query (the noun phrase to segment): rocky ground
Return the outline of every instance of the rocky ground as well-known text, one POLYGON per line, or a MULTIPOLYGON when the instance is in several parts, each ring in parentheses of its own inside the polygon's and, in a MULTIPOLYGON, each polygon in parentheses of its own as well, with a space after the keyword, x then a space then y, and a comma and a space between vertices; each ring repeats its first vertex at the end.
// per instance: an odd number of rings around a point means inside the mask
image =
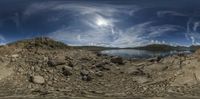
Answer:
POLYGON ((162 59, 158 58, 154 58, 145 60, 135 60, 125 59, 118 57, 114 57, 98 54, 100 53, 77 49, 52 40, 48 38, 36 38, 36 39, 20 41, 0 47, 0 97, 11 96, 24 96, 59 97, 65 96, 70 97, 141 97, 155 97, 178 96, 200 96, 200 50, 191 55, 187 55, 181 54, 167 57, 162 59))

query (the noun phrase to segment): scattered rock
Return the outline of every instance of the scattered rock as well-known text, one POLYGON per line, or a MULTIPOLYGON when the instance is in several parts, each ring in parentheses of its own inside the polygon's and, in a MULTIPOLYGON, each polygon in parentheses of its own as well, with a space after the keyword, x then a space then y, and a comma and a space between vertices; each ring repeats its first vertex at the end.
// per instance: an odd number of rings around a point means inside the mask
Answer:
POLYGON ((123 59, 120 57, 113 57, 111 60, 112 63, 120 64, 124 64, 123 59))
POLYGON ((31 79, 32 82, 36 84, 44 84, 45 83, 45 79, 41 76, 32 76, 31 79))
MULTIPOLYGON (((79 96, 81 92, 85 92, 85 94, 95 94, 99 96, 103 96, 103 95, 112 97, 135 96, 139 95, 152 96, 157 96, 168 95, 169 92, 171 92, 168 87, 176 90, 176 88, 185 88, 183 91, 187 94, 191 93, 194 94, 199 94, 196 89, 193 91, 190 86, 185 85, 193 85, 200 83, 200 74, 199 65, 200 61, 194 58, 187 60, 187 65, 183 57, 183 60, 182 64, 184 65, 182 69, 172 69, 173 66, 179 66, 180 62, 180 56, 176 57, 172 56, 168 58, 164 58, 160 61, 158 57, 147 60, 149 61, 141 60, 131 60, 123 59, 119 57, 113 57, 101 55, 98 56, 90 51, 73 49, 55 49, 60 47, 55 47, 51 44, 43 46, 42 44, 39 44, 40 47, 34 48, 38 45, 34 41, 31 49, 27 49, 23 47, 23 52, 17 52, 7 53, 4 55, 5 51, 0 49, 1 54, 0 55, 0 78, 2 86, 0 91, 3 92, 8 87, 3 85, 10 84, 8 89, 13 89, 17 87, 17 91, 16 90, 12 90, 16 96, 16 91, 23 92, 27 92, 28 94, 22 93, 28 95, 31 93, 32 89, 37 90, 45 90, 41 93, 46 96, 46 92, 50 92, 51 95, 60 96, 79 96), (41 75, 39 76, 31 76, 30 80, 31 82, 27 78, 27 74, 34 75, 41 75), (180 71, 184 71, 184 74, 176 74, 180 71), (15 59, 15 62, 10 62, 10 59, 15 59), (13 53, 18 53, 18 55, 13 55, 13 53), (7 63, 6 58, 9 58, 7 63), (8 68, 11 68, 10 73, 8 68), (125 64, 122 66, 118 64, 125 64), (47 49, 51 47, 51 50, 47 49), (13 81, 13 86, 9 87, 11 86, 13 81), (91 88, 93 90, 90 93, 91 88), (16 58, 20 56, 17 60, 16 58), (178 86, 180 87, 173 87, 178 86)), ((197 84, 197 89, 199 86, 197 84)), ((5 92, 7 93, 7 89, 5 92)))
POLYGON ((101 62, 94 65, 95 67, 102 71, 106 70, 110 70, 110 66, 108 64, 110 63, 103 61, 105 62, 101 62))
POLYGON ((97 63, 95 66, 98 68, 100 68, 105 67, 103 66, 109 63, 107 62, 99 62, 101 63, 97 63))

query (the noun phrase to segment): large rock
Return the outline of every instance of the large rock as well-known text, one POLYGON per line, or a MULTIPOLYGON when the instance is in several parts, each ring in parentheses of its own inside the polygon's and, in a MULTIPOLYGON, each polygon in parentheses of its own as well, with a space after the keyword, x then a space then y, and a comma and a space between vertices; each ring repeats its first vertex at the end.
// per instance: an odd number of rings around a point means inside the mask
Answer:
POLYGON ((124 58, 118 57, 113 57, 111 60, 112 63, 120 64, 124 64, 123 59, 124 58))
POLYGON ((56 58, 58 59, 52 59, 47 62, 47 63, 50 67, 54 67, 60 65, 64 65, 66 63, 64 59, 60 59, 56 58))
POLYGON ((169 67, 165 64, 155 63, 157 64, 154 64, 147 66, 144 67, 144 71, 148 71, 151 72, 153 71, 160 72, 165 70, 169 67))
POLYGON ((109 70, 110 70, 109 62, 104 61, 99 63, 98 63, 94 65, 94 66, 100 70, 100 71, 109 70))
POLYGON ((32 76, 31 79, 32 82, 36 84, 44 84, 45 83, 45 79, 41 76, 32 76))
POLYGON ((171 83, 171 86, 180 86, 189 85, 189 86, 197 84, 197 80, 195 78, 194 74, 192 73, 187 74, 189 73, 185 74, 183 74, 179 76, 177 76, 175 80, 171 83))
POLYGON ((92 78, 89 71, 85 70, 82 70, 80 73, 81 77, 83 81, 91 81, 92 79, 92 78))
POLYGON ((153 57, 155 58, 151 58, 147 59, 147 61, 152 62, 159 62, 161 59, 161 57, 153 57))

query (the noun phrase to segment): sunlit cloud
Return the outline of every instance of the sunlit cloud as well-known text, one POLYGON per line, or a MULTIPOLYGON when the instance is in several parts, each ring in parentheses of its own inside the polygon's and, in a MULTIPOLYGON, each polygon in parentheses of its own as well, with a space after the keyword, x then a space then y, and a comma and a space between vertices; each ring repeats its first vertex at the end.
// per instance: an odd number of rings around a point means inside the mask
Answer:
POLYGON ((184 37, 182 38, 197 44, 199 38, 197 37, 199 33, 198 31, 199 27, 199 20, 193 20, 191 16, 192 14, 187 12, 176 10, 171 9, 167 10, 158 10, 152 11, 151 15, 150 15, 144 11, 150 11, 147 6, 142 6, 135 4, 114 4, 83 2, 61 1, 50 1, 46 2, 33 3, 24 10, 23 15, 25 18, 24 20, 31 18, 31 16, 43 15, 43 14, 47 16, 44 22, 48 22, 48 24, 53 24, 57 22, 60 27, 56 25, 56 28, 51 31, 47 32, 46 35, 55 39, 60 40, 68 44, 73 45, 89 45, 102 46, 125 47, 131 47, 145 45, 150 43, 148 42, 155 43, 167 43, 169 44, 173 42, 169 38, 169 42, 156 39, 161 38, 166 39, 163 36, 167 35, 169 37, 174 38, 173 35, 179 35, 181 32, 184 37), (165 22, 165 19, 170 15, 172 19, 176 17, 185 18, 189 20, 183 24, 176 24, 165 22))

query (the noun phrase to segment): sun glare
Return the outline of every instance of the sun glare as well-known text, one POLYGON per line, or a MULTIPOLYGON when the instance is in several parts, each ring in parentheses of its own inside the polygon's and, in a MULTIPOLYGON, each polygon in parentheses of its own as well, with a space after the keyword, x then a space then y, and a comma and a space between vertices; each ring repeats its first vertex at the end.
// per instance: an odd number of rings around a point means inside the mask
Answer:
POLYGON ((109 22, 105 19, 101 18, 97 18, 96 21, 96 23, 97 25, 102 27, 110 25, 109 24, 109 22))

